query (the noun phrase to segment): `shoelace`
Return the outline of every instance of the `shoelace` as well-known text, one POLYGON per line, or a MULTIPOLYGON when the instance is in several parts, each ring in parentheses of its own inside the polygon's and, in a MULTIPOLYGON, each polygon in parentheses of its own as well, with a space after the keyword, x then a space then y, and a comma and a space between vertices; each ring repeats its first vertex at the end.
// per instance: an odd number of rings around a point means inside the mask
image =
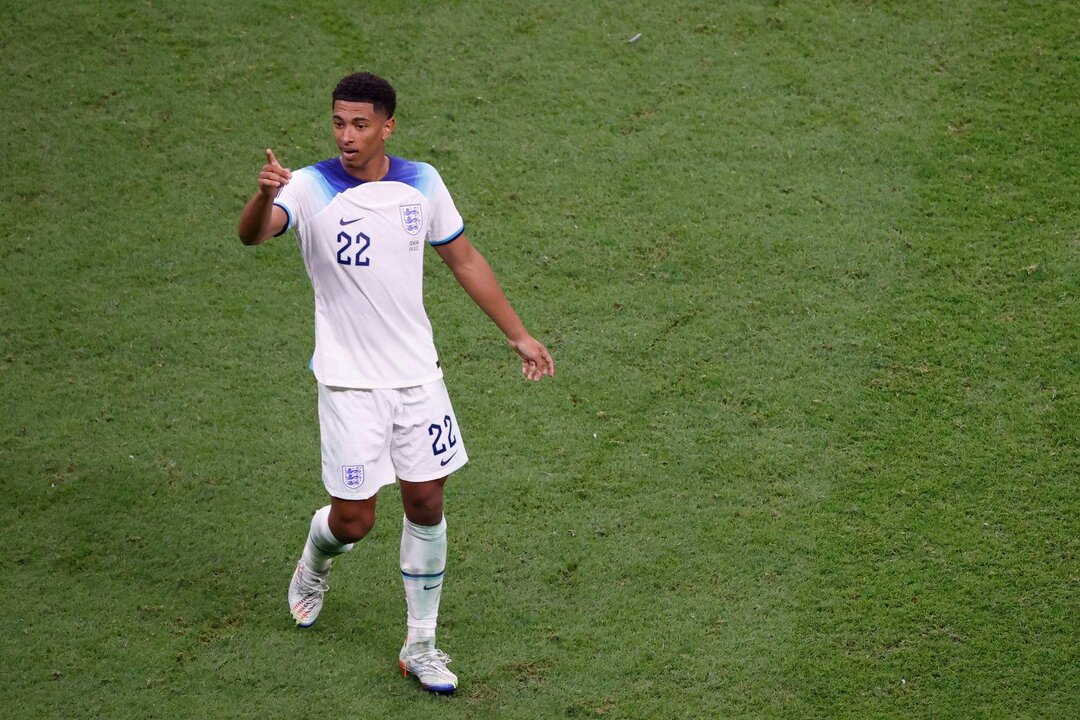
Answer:
POLYGON ((311 595, 324 593, 328 591, 328 586, 325 577, 321 577, 310 572, 306 568, 301 568, 299 580, 298 584, 304 595, 305 602, 311 595))
POLYGON ((431 649, 418 654, 409 656, 409 664, 415 666, 423 666, 435 669, 444 669, 447 664, 451 662, 451 658, 443 651, 438 649, 431 649))

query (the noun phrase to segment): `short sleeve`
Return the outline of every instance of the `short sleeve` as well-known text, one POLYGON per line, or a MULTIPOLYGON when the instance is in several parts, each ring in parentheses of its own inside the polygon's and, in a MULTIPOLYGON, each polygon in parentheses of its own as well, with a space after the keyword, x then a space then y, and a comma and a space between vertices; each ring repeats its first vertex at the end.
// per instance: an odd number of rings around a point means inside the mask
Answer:
POLYGON ((292 179, 283 187, 274 201, 275 205, 282 208, 287 216, 286 225, 279 234, 283 234, 289 230, 299 228, 327 205, 336 194, 319 172, 313 167, 309 166, 293 172, 292 179))
POLYGON ((447 244, 461 235, 464 231, 463 219, 458 211, 450 194, 437 171, 431 168, 432 181, 428 195, 431 209, 431 221, 429 226, 428 241, 430 245, 435 246, 447 244))
POLYGON ((285 234, 289 230, 294 228, 296 222, 298 202, 297 194, 296 190, 297 186, 294 182, 290 182, 283 187, 279 192, 273 203, 275 206, 279 207, 286 213, 287 219, 285 226, 279 232, 275 234, 275 237, 285 234))

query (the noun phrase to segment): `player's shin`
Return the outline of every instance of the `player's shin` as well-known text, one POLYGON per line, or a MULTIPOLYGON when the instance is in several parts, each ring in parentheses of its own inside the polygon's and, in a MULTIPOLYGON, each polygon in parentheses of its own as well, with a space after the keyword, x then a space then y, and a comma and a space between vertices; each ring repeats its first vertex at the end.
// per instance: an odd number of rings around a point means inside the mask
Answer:
POLYGON ((444 517, 436 526, 415 525, 405 517, 400 548, 400 564, 406 596, 408 616, 408 632, 406 646, 418 642, 434 642, 439 605, 444 576, 447 553, 446 522, 444 517))

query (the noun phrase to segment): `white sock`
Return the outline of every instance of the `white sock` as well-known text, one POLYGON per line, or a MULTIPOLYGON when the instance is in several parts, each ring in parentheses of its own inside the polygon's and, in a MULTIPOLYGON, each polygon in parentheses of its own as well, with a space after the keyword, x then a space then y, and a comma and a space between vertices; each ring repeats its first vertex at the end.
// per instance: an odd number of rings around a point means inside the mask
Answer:
POLYGON ((302 559, 308 568, 317 573, 325 573, 330 569, 332 558, 347 552, 353 548, 354 544, 343 544, 336 539, 330 530, 328 522, 331 507, 327 505, 316 511, 311 521, 308 537, 304 547, 302 559))
POLYGON ((407 646, 418 642, 434 643, 438 612, 447 555, 446 521, 445 516, 437 526, 423 526, 414 524, 405 517, 400 548, 400 565, 406 594, 408 635, 406 641, 407 646))

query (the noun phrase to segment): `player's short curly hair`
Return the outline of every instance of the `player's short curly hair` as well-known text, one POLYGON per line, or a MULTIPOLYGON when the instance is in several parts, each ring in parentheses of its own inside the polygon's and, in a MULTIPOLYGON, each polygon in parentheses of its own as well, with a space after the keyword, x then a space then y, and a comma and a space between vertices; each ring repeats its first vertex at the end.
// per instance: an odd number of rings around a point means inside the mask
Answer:
POLYGON ((376 111, 384 112, 388 118, 393 118, 396 107, 396 94, 394 89, 385 79, 368 72, 359 72, 344 77, 337 85, 332 94, 332 101, 342 100, 348 102, 370 102, 376 111))

